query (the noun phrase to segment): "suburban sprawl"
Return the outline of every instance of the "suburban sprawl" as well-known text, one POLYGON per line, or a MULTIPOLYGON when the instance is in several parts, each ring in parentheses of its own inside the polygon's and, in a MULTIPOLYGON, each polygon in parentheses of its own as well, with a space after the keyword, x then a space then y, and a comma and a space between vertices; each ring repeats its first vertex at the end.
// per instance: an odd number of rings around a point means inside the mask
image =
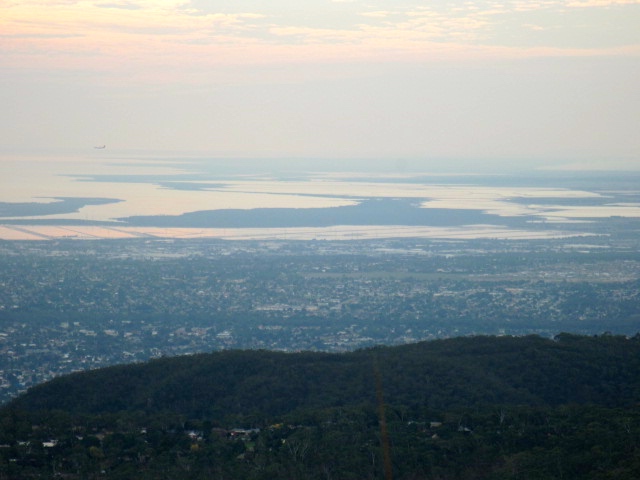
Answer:
POLYGON ((546 240, 478 240, 456 241, 418 239, 354 241, 318 241, 126 240, 2 242, 0 248, 0 401, 6 401, 31 386, 65 373, 168 356, 227 349, 262 349, 288 351, 348 351, 379 344, 396 345, 431 339, 484 334, 553 336, 565 331, 589 335, 607 333, 635 335, 640 327, 640 261, 637 242, 632 235, 612 241, 608 236, 546 240))

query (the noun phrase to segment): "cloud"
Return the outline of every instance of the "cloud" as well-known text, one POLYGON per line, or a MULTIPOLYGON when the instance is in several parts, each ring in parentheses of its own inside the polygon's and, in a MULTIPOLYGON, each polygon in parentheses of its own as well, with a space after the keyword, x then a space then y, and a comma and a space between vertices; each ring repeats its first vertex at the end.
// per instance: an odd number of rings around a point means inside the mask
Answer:
POLYGON ((522 27, 523 28, 534 31, 544 31, 548 29, 548 27, 544 27, 539 25, 533 24, 523 24, 522 27))
POLYGON ((361 16, 373 18, 386 18, 393 14, 393 12, 387 11, 367 11, 369 12, 364 12, 360 13, 361 16))
POLYGON ((271 26, 268 31, 273 35, 287 37, 297 37, 309 42, 321 42, 353 41, 354 39, 362 37, 361 32, 350 30, 327 29, 306 27, 286 26, 271 26))
POLYGON ((16 33, 14 34, 0 34, 0 38, 11 39, 62 39, 83 37, 83 34, 71 34, 59 33, 55 34, 21 33, 16 33))
POLYGON ((560 55, 621 55, 640 49, 626 41, 635 34, 626 33, 624 50, 610 42, 611 49, 597 43, 602 36, 601 26, 588 25, 582 30, 590 42, 561 42, 573 32, 558 29, 557 18, 567 19, 567 6, 578 7, 616 5, 623 7, 640 2, 627 0, 541 0, 530 2, 522 0, 486 1, 430 2, 417 5, 403 1, 395 3, 390 11, 387 3, 376 0, 364 4, 348 1, 320 2, 293 8, 281 0, 270 2, 236 2, 172 0, 8 0, 0 3, 0 30, 3 40, 0 54, 6 68, 31 68, 36 65, 58 70, 77 69, 122 71, 164 69, 171 78, 181 72, 188 75, 218 66, 275 63, 309 63, 315 61, 415 61, 472 58, 560 55), (560 8, 566 12, 559 17, 560 8))
MULTIPOLYGON (((100 63, 115 62, 121 65, 129 61, 134 63, 163 56, 165 61, 174 55, 188 61, 189 55, 198 53, 184 50, 184 45, 191 43, 212 43, 245 45, 245 32, 252 29, 252 23, 264 15, 252 12, 224 13, 203 13, 190 7, 190 2, 182 0, 133 0, 126 2, 93 2, 55 1, 41 2, 26 0, 3 5, 0 17, 0 29, 7 39, 21 39, 21 43, 9 42, 3 46, 2 52, 13 64, 20 63, 20 57, 31 66, 36 58, 41 57, 44 63, 61 68, 80 66, 89 51, 100 63)), ((95 68, 95 60, 88 60, 87 67, 95 68)))
POLYGON ((640 5, 640 0, 578 0, 576 1, 570 1, 566 3, 566 6, 571 7, 608 7, 622 5, 640 5))
POLYGON ((102 3, 96 4, 96 7, 101 8, 109 8, 129 10, 137 10, 142 8, 140 5, 129 2, 122 2, 120 3, 102 3))

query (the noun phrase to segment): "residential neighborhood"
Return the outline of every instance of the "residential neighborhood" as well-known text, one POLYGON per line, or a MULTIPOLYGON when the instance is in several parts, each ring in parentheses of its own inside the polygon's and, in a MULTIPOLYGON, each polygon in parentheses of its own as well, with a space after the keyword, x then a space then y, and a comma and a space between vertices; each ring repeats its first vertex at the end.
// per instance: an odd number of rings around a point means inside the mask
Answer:
POLYGON ((3 242, 0 246, 0 401, 4 401, 33 385, 65 373, 154 358, 225 349, 263 349, 289 351, 346 351, 381 344, 393 345, 463 335, 521 335, 533 333, 550 337, 564 331, 596 335, 605 331, 634 335, 640 324, 640 262, 633 244, 621 242, 613 245, 591 239, 588 244, 573 240, 448 242, 405 239, 362 242, 273 242, 171 241, 3 242))

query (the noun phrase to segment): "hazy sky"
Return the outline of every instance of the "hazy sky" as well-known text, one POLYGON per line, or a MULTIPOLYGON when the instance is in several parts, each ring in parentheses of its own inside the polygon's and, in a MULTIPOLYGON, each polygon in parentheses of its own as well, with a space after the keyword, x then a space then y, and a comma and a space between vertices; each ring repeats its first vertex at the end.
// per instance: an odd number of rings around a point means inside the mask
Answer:
POLYGON ((233 0, 0 0, 0 150, 84 150, 103 143, 111 150, 198 152, 217 156, 294 157, 463 158, 533 159, 609 163, 640 169, 640 0, 442 1, 374 0, 233 0))

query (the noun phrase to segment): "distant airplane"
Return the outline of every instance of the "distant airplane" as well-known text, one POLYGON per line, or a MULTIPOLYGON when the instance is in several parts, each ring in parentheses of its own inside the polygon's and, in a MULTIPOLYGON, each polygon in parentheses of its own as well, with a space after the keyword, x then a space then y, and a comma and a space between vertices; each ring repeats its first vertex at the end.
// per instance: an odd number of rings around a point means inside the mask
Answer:
POLYGON ((94 149, 105 149, 106 147, 106 145, 103 145, 99 146, 94 146, 94 149))

